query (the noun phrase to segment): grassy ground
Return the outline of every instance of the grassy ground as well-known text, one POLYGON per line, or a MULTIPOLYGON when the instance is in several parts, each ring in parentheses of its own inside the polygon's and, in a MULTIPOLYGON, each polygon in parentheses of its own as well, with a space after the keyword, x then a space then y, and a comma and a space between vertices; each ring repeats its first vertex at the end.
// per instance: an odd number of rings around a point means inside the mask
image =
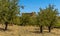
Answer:
POLYGON ((41 34, 40 32, 39 34, 39 27, 27 26, 19 26, 15 25, 7 27, 10 28, 6 31, 3 31, 2 27, 3 28, 5 27, 0 25, 0 36, 60 36, 60 29, 52 29, 52 32, 50 33, 48 33, 48 30, 43 30, 45 31, 41 34))

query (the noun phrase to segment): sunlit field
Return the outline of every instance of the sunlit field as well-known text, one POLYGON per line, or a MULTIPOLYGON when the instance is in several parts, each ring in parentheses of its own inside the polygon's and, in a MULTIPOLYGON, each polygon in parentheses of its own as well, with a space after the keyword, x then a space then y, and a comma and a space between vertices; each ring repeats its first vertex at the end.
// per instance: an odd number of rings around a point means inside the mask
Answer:
POLYGON ((60 29, 55 29, 57 28, 51 29, 53 30, 49 33, 47 29, 42 30, 45 32, 41 33, 39 31, 39 27, 33 26, 19 26, 15 25, 11 26, 8 26, 8 30, 7 31, 3 31, 4 26, 2 24, 0 27, 0 36, 60 36, 60 29))

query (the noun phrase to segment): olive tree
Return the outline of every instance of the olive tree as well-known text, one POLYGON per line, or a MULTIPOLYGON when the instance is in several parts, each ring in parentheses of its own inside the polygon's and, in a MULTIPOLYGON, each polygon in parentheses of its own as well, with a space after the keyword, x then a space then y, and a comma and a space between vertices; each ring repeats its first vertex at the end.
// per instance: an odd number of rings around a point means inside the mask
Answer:
POLYGON ((49 33, 50 32, 52 27, 57 23, 57 19, 58 11, 59 10, 55 9, 53 5, 49 5, 47 8, 43 9, 40 8, 40 12, 38 14, 38 23, 40 27, 41 32, 40 30, 41 34, 42 32, 42 27, 44 26, 48 26, 49 33))
POLYGON ((9 23, 12 23, 14 18, 18 15, 19 15, 20 11, 19 13, 20 10, 18 5, 18 1, 20 0, 0 0, 0 19, 1 23, 5 24, 5 30, 7 30, 7 27, 9 23))

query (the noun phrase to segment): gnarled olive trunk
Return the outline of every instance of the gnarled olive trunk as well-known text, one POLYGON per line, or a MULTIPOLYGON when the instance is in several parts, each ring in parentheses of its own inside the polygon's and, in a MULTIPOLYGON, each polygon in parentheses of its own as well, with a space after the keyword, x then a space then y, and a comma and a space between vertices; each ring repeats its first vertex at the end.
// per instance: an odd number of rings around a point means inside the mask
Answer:
POLYGON ((7 30, 8 24, 8 22, 5 22, 5 29, 3 30, 7 30))
POLYGON ((50 33, 51 31, 51 26, 48 26, 48 29, 50 33))
POLYGON ((43 26, 41 24, 40 29, 40 33, 44 32, 43 31, 43 26))

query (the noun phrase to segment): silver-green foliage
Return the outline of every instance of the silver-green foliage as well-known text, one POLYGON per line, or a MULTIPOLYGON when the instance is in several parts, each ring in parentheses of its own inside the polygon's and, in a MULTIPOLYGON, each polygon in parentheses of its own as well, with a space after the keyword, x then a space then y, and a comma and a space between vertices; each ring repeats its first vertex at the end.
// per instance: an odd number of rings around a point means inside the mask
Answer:
POLYGON ((17 17, 16 16, 20 13, 19 12, 18 0, 0 0, 0 21, 1 23, 5 23, 6 21, 10 23, 13 23, 13 19, 17 17))
POLYGON ((44 26, 44 25, 47 26, 52 26, 56 24, 57 23, 57 19, 58 11, 59 10, 55 9, 53 5, 49 5, 47 8, 43 9, 40 8, 40 12, 38 14, 38 24, 44 26))

